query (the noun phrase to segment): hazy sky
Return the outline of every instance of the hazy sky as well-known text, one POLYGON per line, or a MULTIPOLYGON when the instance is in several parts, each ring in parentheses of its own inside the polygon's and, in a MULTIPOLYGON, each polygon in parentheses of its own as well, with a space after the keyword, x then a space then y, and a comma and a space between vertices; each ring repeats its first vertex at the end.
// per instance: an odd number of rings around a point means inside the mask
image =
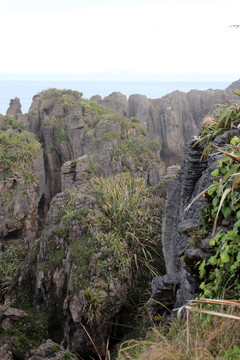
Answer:
POLYGON ((65 0, 0 0, 0 45, 1 49, 0 62, 0 73, 77 73, 82 74, 126 71, 147 74, 175 74, 192 73, 219 74, 233 74, 239 79, 240 37, 240 29, 230 28, 231 24, 240 24, 240 0, 187 0, 183 1, 165 0, 65 0))

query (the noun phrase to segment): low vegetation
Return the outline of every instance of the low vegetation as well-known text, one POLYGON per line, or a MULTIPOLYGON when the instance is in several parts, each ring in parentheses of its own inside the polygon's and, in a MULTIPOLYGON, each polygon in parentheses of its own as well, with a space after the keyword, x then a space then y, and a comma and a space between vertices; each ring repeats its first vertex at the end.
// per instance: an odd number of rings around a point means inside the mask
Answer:
POLYGON ((24 127, 22 121, 15 119, 12 115, 8 115, 4 116, 0 114, 0 131, 4 131, 10 129, 23 129, 24 127))
POLYGON ((1 118, 0 137, 0 158, 1 178, 11 175, 14 171, 18 171, 24 174, 25 179, 28 183, 36 180, 36 178, 32 171, 34 161, 38 154, 41 149, 41 145, 36 139, 33 134, 26 131, 22 131, 23 125, 20 121, 16 120, 12 116, 7 116, 1 118))
POLYGON ((28 315, 18 319, 11 327, 5 330, 0 327, 0 340, 3 344, 5 339, 11 338, 13 358, 20 360, 26 360, 26 354, 30 354, 31 350, 39 346, 44 340, 48 338, 48 321, 46 313, 36 312, 31 309, 25 309, 28 315))
MULTIPOLYGON (((220 105, 213 109, 212 114, 204 119, 202 123, 203 129, 199 134, 199 138, 194 145, 203 144, 204 146, 203 156, 207 156, 212 148, 212 143, 215 138, 219 135, 234 128, 239 124, 240 118, 240 107, 238 103, 231 105, 220 105)), ((240 96, 240 92, 234 91, 236 95, 240 96)))
MULTIPOLYGON (((104 179, 94 179, 92 193, 96 196, 100 212, 94 214, 95 219, 94 224, 96 224, 99 232, 106 234, 107 246, 114 246, 114 252, 119 251, 119 266, 125 266, 126 259, 131 260, 136 270, 140 268, 147 268, 150 272, 157 273, 151 265, 153 250, 160 241, 159 226, 159 222, 156 223, 156 217, 160 218, 161 209, 155 210, 152 205, 154 200, 154 196, 152 196, 143 179, 137 178, 127 173, 104 179)), ((158 199, 158 204, 154 203, 154 205, 161 207, 161 199, 158 199)))
POLYGON ((187 353, 187 329, 186 322, 176 319, 172 321, 170 326, 163 323, 158 327, 154 327, 148 334, 147 338, 143 340, 132 340, 121 344, 118 353, 118 360, 136 359, 143 360, 195 360, 238 360, 240 357, 240 322, 228 319, 224 319, 207 315, 194 314, 191 318, 190 327, 190 349, 187 353))
POLYGON ((12 299, 14 296, 14 286, 16 279, 16 277, 23 264, 23 263, 26 258, 26 250, 22 244, 18 245, 14 244, 9 246, 3 251, 0 252, 0 300, 4 302, 8 299, 12 299))
POLYGON ((208 260, 204 260, 199 266, 200 277, 202 280, 200 287, 203 292, 203 296, 207 298, 219 298, 240 299, 240 277, 239 273, 240 267, 240 244, 239 242, 240 234, 240 139, 236 136, 232 137, 230 136, 223 149, 216 146, 212 143, 213 139, 218 135, 237 126, 240 122, 240 113, 239 104, 227 107, 218 114, 214 116, 214 123, 209 122, 199 135, 201 140, 205 145, 204 156, 213 148, 222 156, 217 160, 216 168, 211 174, 213 178, 212 184, 204 193, 208 200, 209 204, 208 215, 213 227, 210 245, 215 252, 208 260), (221 225, 223 221, 228 221, 228 227, 222 229, 216 233, 217 227, 221 225))

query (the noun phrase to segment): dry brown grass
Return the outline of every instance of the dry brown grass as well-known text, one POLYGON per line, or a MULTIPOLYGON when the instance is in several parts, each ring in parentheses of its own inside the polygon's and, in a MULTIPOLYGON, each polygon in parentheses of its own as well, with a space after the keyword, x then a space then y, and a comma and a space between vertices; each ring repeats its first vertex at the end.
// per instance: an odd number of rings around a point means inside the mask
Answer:
POLYGON ((187 353, 186 343, 187 333, 186 321, 180 323, 176 319, 168 330, 166 327, 155 328, 148 334, 148 338, 143 341, 139 341, 133 340, 130 342, 122 344, 118 355, 119 360, 133 359, 146 360, 217 360, 239 360, 240 350, 235 355, 231 353, 234 346, 240 347, 240 322, 235 320, 225 319, 204 315, 194 314, 191 316, 190 325, 190 351, 187 353))
POLYGON ((218 121, 212 117, 211 116, 207 116, 204 118, 203 119, 200 124, 200 126, 204 127, 209 125, 214 126, 212 125, 217 125, 218 123, 218 121))

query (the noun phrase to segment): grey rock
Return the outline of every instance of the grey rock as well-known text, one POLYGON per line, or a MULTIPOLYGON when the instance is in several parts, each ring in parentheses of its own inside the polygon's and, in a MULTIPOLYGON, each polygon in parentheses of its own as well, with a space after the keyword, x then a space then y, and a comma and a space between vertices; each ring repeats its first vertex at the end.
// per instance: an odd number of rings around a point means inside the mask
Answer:
MULTIPOLYGON (((194 298, 198 295, 200 282, 195 264, 199 261, 207 259, 211 254, 211 250, 209 246, 211 235, 200 241, 198 248, 193 248, 191 244, 191 233, 196 231, 197 227, 202 225, 201 220, 201 209, 206 208, 207 204, 206 199, 202 197, 193 203, 189 210, 185 211, 187 207, 196 196, 211 185, 212 181, 211 173, 216 167, 216 161, 220 155, 212 153, 205 161, 201 160, 202 149, 190 144, 189 150, 186 156, 182 167, 172 185, 167 187, 167 199, 165 205, 163 224, 162 244, 167 273, 162 280, 162 277, 157 277, 153 280, 152 291, 152 297, 157 298, 159 302, 165 304, 165 301, 170 302, 170 300, 165 300, 164 293, 164 289, 168 286, 172 286, 171 274, 178 274, 178 285, 174 299, 174 307, 182 306, 186 301, 194 298), (163 287, 163 295, 161 292, 163 287)), ((216 144, 223 141, 226 137, 226 133, 225 136, 217 137, 214 142, 216 144)), ((228 137, 237 134, 235 129, 228 132, 228 137)), ((150 310, 154 315, 155 306, 150 302, 150 310)))
POLYGON ((102 97, 99 95, 95 95, 91 97, 90 100, 96 102, 101 105, 102 103, 102 97))
POLYGON ((17 320, 21 317, 28 316, 28 314, 24 311, 19 309, 8 307, 4 312, 4 316, 11 318, 13 320, 17 320))
POLYGON ((9 318, 5 319, 3 322, 2 320, 1 326, 3 330, 5 330, 10 329, 13 325, 9 318))
POLYGON ((40 151, 37 156, 32 167, 32 173, 36 176, 37 180, 31 183, 26 182, 22 172, 16 171, 10 176, 0 180, 0 187, 1 191, 0 204, 1 209, 0 216, 0 239, 5 237, 8 235, 11 239, 11 233, 13 234, 13 238, 19 231, 19 236, 22 236, 28 244, 33 243, 37 229, 38 217, 38 204, 45 190, 45 173, 44 168, 43 153, 40 151))
POLYGON ((27 359, 32 360, 47 360, 51 358, 51 359, 56 360, 62 360, 66 359, 66 356, 69 360, 73 360, 77 359, 75 356, 69 355, 69 352, 65 352, 67 351, 60 345, 56 343, 49 339, 48 339, 42 343, 37 349, 33 350, 30 358, 27 359))
POLYGON ((15 98, 15 99, 10 100, 10 105, 6 113, 7 115, 11 115, 15 118, 18 119, 18 116, 22 114, 21 107, 20 99, 19 98, 15 98))
POLYGON ((152 295, 149 303, 151 314, 154 318, 159 315, 163 315, 165 314, 170 315, 172 309, 175 303, 177 290, 179 287, 179 275, 177 272, 170 274, 170 273, 163 276, 159 276, 154 278, 152 282, 152 295))
POLYGON ((5 360, 13 360, 12 347, 10 343, 6 343, 4 344, 0 344, 0 359, 5 360))
POLYGON ((109 109, 111 109, 113 110, 120 115, 128 117, 128 102, 126 96, 122 94, 119 92, 113 92, 113 93, 106 97, 104 97, 103 102, 102 100, 101 105, 109 109))
POLYGON ((185 259, 185 263, 190 263, 190 260, 194 265, 197 261, 201 260, 204 260, 208 258, 208 254, 207 254, 204 252, 199 248, 188 248, 184 253, 185 259))

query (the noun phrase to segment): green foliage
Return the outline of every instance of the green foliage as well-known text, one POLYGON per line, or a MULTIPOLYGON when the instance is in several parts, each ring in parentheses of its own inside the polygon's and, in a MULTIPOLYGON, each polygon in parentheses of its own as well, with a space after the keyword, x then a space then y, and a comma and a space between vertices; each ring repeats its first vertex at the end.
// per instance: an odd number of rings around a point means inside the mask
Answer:
POLYGON ((98 138, 95 139, 98 141, 98 142, 102 140, 106 140, 110 141, 111 140, 116 139, 120 136, 119 135, 116 131, 108 131, 110 132, 106 132, 105 135, 104 133, 102 137, 98 138))
POLYGON ((62 217, 63 223, 66 227, 67 226, 73 222, 74 220, 81 221, 86 218, 86 217, 88 213, 88 209, 84 208, 79 208, 76 204, 77 200, 77 196, 78 194, 76 189, 73 189, 73 190, 65 192, 66 196, 64 209, 62 209, 62 217))
POLYGON ((63 258, 64 258, 64 250, 60 249, 58 249, 53 245, 50 242, 48 245, 50 256, 50 257, 48 260, 44 261, 38 263, 37 268, 38 271, 42 271, 46 273, 50 270, 53 271, 58 267, 61 266, 63 258))
POLYGON ((122 134, 123 138, 127 137, 131 135, 143 136, 146 137, 147 135, 147 133, 145 129, 140 125, 138 121, 135 120, 138 118, 131 118, 131 119, 124 117, 120 117, 119 115, 115 115, 117 120, 120 122, 122 134))
POLYGON ((61 90, 59 89, 54 88, 50 88, 48 89, 43 91, 39 94, 45 99, 48 99, 53 97, 57 97, 58 98, 64 95, 66 95, 76 98, 74 99, 79 99, 81 98, 83 94, 80 92, 68 89, 61 90))
POLYGON ((8 130, 0 134, 0 166, 3 170, 3 174, 9 175, 15 170, 22 172, 25 176, 25 180, 29 182, 32 180, 36 181, 36 177, 32 173, 32 167, 35 159, 38 153, 41 149, 40 143, 35 139, 33 134, 25 131, 21 133, 14 133, 8 130))
POLYGON ((16 275, 21 268, 24 261, 26 257, 26 251, 23 245, 11 245, 3 251, 0 252, 0 297, 2 301, 5 296, 13 296, 13 289, 16 275))
MULTIPOLYGON (((160 199, 151 194, 147 188, 144 180, 135 178, 129 174, 123 174, 117 176, 92 180, 92 188, 91 193, 96 197, 98 205, 97 209, 90 211, 85 215, 85 219, 81 218, 81 224, 84 223, 88 230, 87 234, 73 242, 71 246, 71 253, 74 263, 73 274, 72 276, 75 288, 80 290, 84 300, 83 313, 89 322, 96 321, 100 318, 102 304, 104 299, 103 295, 109 291, 109 284, 116 278, 129 271, 129 279, 133 278, 138 278, 143 273, 147 279, 152 278, 152 273, 156 274, 153 257, 159 257, 157 251, 161 233, 159 227, 159 223, 161 219, 161 209, 162 203, 160 199), (91 283, 91 274, 89 266, 90 262, 97 276, 99 282, 93 286, 91 283), (97 253, 99 257, 92 256, 97 253)), ((146 284, 145 278, 140 285, 146 284)))
POLYGON ((92 238, 90 234, 86 234, 88 235, 82 237, 78 239, 71 245, 70 250, 73 259, 76 265, 73 274, 73 280, 75 289, 80 289, 80 288, 84 289, 88 288, 91 280, 89 270, 89 265, 92 256, 96 250, 99 244, 96 239, 92 238))
POLYGON ((119 247, 123 255, 119 257, 131 260, 136 270, 146 268, 150 271, 155 272, 151 264, 152 260, 152 251, 155 246, 153 234, 157 229, 152 230, 151 226, 155 219, 151 210, 150 205, 147 200, 149 194, 144 180, 135 178, 130 173, 127 173, 108 178, 94 179, 92 186, 92 192, 97 198, 100 211, 95 220, 101 233, 109 234, 107 238, 111 235, 120 242, 119 247))
POLYGON ((222 360, 233 360, 240 359, 240 347, 235 345, 236 346, 232 346, 234 347, 229 349, 225 352, 223 359, 222 357, 222 360))
POLYGON ((220 231, 210 242, 210 246, 213 248, 215 253, 209 259, 202 262, 199 267, 200 277, 203 281, 200 286, 203 291, 204 297, 211 298, 218 297, 231 299, 240 297, 240 278, 239 274, 240 266, 240 253, 239 232, 231 231, 226 232, 220 231))
MULTIPOLYGON (((207 156, 212 147, 212 143, 215 138, 219 135, 223 134, 224 132, 228 131, 238 124, 240 120, 240 105, 221 105, 213 110, 213 114, 206 118, 203 122, 204 128, 199 134, 200 139, 196 141, 195 145, 200 144, 204 144, 203 156, 207 156)), ((235 93, 238 95, 240 94, 235 93)))
POLYGON ((73 159, 71 163, 72 168, 73 167, 76 166, 77 162, 77 159, 73 159))
POLYGON ((4 202, 6 202, 8 205, 11 201, 12 197, 12 193, 11 191, 7 191, 3 193, 2 196, 1 200, 4 202))
POLYGON ((0 131, 5 131, 9 129, 22 129, 24 127, 22 122, 19 120, 15 119, 12 115, 8 115, 4 116, 0 114, 0 131))
POLYGON ((91 113, 95 118, 100 119, 102 115, 103 115, 111 113, 111 111, 102 107, 97 103, 93 101, 89 100, 83 100, 85 101, 81 104, 84 106, 86 106, 91 113))
POLYGON ((226 151, 218 148, 219 152, 225 153, 223 157, 217 161, 217 168, 211 174, 213 178, 213 186, 207 190, 207 196, 211 205, 211 216, 214 220, 213 235, 215 232, 217 224, 221 223, 223 219, 231 219, 231 230, 225 232, 221 230, 216 236, 211 239, 210 245, 214 250, 214 255, 207 260, 204 260, 199 266, 200 277, 203 281, 200 286, 203 291, 203 296, 209 298, 213 297, 236 298, 240 298, 240 280, 239 276, 240 264, 240 245, 239 241, 240 235, 240 147, 240 139, 236 136, 231 140, 231 144, 226 151))
POLYGON ((128 154, 130 156, 135 158, 137 162, 138 163, 148 159, 153 160, 158 158, 158 156, 155 152, 160 146, 161 145, 154 141, 145 141, 142 139, 130 136, 126 138, 125 138, 121 144, 119 145, 114 145, 110 151, 110 155, 112 159, 119 156, 124 154, 128 154))
POLYGON ((100 295, 98 291, 96 291, 90 287, 87 288, 87 289, 81 292, 85 299, 86 304, 85 304, 83 308, 84 312, 87 316, 88 321, 91 322, 98 320, 99 316, 100 316, 100 312, 102 305, 102 300, 100 295))
POLYGON ((77 360, 78 359, 77 356, 70 352, 65 352, 63 360, 75 360, 76 359, 77 360))
MULTIPOLYGON (((215 317, 204 314, 199 315, 193 312, 189 326, 190 338, 190 343, 189 350, 187 353, 186 338, 186 330, 187 326, 185 321, 179 322, 176 318, 172 321, 170 326, 163 323, 159 326, 149 331, 146 338, 134 340, 126 341, 120 345, 117 359, 122 360, 133 359, 170 360, 168 359, 179 360, 191 360, 200 359, 205 360, 209 359, 226 360, 238 360, 240 352, 239 343, 239 336, 240 326, 239 321, 235 321, 228 319, 223 319, 216 316, 215 317)), ((227 312, 238 316, 237 311, 229 310, 227 312)), ((207 310, 220 310, 209 306, 207 310)))
POLYGON ((152 151, 160 151, 161 146, 159 142, 155 140, 150 140, 149 142, 149 146, 152 151))
POLYGON ((102 166, 97 163, 96 163, 92 161, 91 164, 90 168, 85 172, 83 174, 86 179, 89 179, 93 178, 96 174, 97 170, 102 170, 104 173, 104 170, 102 166))
POLYGON ((65 116, 58 116, 50 119, 47 117, 44 118, 44 126, 48 126, 48 127, 52 128, 53 134, 52 145, 46 148, 46 151, 50 153, 58 150, 62 142, 68 140, 66 124, 65 122, 66 120, 65 116))
POLYGON ((209 232, 208 227, 204 226, 198 226, 190 231, 189 234, 190 238, 191 236, 191 240, 189 244, 189 245, 195 247, 200 247, 201 243, 201 240, 205 238, 208 234, 209 232))
MULTIPOLYGON (((102 305, 105 301, 105 297, 109 292, 112 285, 122 277, 128 282, 130 287, 132 282, 142 274, 149 280, 154 272, 154 257, 159 260, 161 230, 160 226, 162 213, 162 200, 156 196, 148 189, 144 180, 135 178, 129 174, 123 174, 105 179, 92 178, 90 187, 91 191, 88 195, 94 195, 97 202, 92 209, 85 209, 83 203, 83 195, 80 190, 72 189, 64 193, 65 197, 64 204, 58 211, 55 221, 55 229, 50 233, 43 235, 50 254, 49 258, 38 265, 38 270, 54 273, 56 268, 65 255, 58 247, 64 249, 67 242, 69 248, 71 264, 70 278, 76 293, 80 291, 83 300, 80 312, 89 322, 101 320, 102 305)), ((141 282, 143 289, 146 284, 145 280, 141 282)))
POLYGON ((11 338, 13 342, 14 346, 13 355, 15 359, 22 360, 26 360, 26 355, 31 350, 39 346, 42 342, 44 340, 48 338, 48 320, 46 314, 44 313, 33 311, 31 309, 27 311, 28 315, 27 317, 20 318, 19 320, 14 322, 14 326, 4 331, 0 328, 0 339, 11 338))
POLYGON ((57 344, 56 344, 51 347, 52 348, 47 349, 44 355, 49 358, 55 357, 56 353, 60 350, 60 346, 57 344))
POLYGON ((136 117, 132 117, 131 120, 131 121, 135 123, 139 123, 140 121, 140 119, 136 117))

